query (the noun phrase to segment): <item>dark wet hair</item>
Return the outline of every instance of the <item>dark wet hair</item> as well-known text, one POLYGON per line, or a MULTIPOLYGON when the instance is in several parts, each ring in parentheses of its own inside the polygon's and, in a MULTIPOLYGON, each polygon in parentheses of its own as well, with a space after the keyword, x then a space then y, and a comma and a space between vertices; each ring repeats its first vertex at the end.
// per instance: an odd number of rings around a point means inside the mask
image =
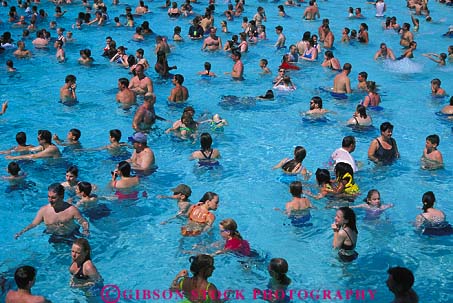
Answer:
POLYGON ((209 62, 205 62, 204 65, 205 70, 210 71, 211 69, 211 63, 209 62))
POLYGON ((21 131, 16 134, 16 142, 21 146, 25 146, 26 144, 26 133, 21 131))
POLYGON ((202 275, 206 278, 207 278, 207 274, 206 273, 208 269, 214 267, 214 259, 212 256, 204 254, 200 254, 200 255, 193 256, 189 258, 189 262, 191 263, 190 270, 193 274, 195 276, 202 275))
POLYGON ((364 79, 365 77, 365 81, 367 79, 368 75, 368 73, 364 71, 360 72, 359 71, 359 75, 363 77, 364 79))
POLYGON ((365 119, 367 118, 366 107, 364 105, 360 104, 358 104, 356 108, 356 110, 359 114, 360 117, 365 119))
POLYGON ((350 164, 344 162, 340 162, 336 164, 334 169, 336 177, 341 179, 345 174, 349 173, 353 179, 353 170, 350 164))
POLYGON ((356 143, 355 137, 351 136, 347 136, 343 138, 342 143, 342 147, 350 147, 351 145, 356 143))
POLYGON ((76 177, 78 177, 79 171, 77 166, 73 165, 69 167, 68 167, 66 171, 66 173, 70 173, 76 177))
POLYGON ((115 140, 119 142, 121 139, 122 134, 120 130, 118 129, 113 129, 109 131, 109 135, 115 139, 115 140))
POLYGON ((13 176, 18 176, 19 173, 21 169, 20 168, 19 164, 16 162, 10 162, 7 167, 8 173, 9 173, 13 176))
POLYGON ((340 211, 343 213, 343 218, 348 221, 345 225, 358 234, 358 231, 356 225, 356 216, 354 212, 351 208, 347 207, 340 207, 339 210, 340 211))
POLYGON ((79 139, 81 135, 81 131, 79 129, 73 128, 72 130, 71 128, 69 132, 76 138, 77 141, 79 139))
POLYGON ((56 193, 59 197, 64 197, 65 189, 60 183, 51 183, 53 184, 49 185, 48 190, 50 192, 52 192, 56 193))
POLYGON ((440 139, 438 135, 436 134, 432 134, 434 135, 430 135, 426 137, 426 141, 428 141, 433 144, 436 144, 438 146, 440 143, 440 139))
POLYGON ((83 193, 88 196, 90 195, 92 190, 92 186, 91 183, 82 181, 83 182, 78 182, 77 186, 79 191, 83 193))
POLYGON ((297 197, 300 198, 302 194, 302 183, 299 181, 294 181, 290 183, 290 193, 291 193, 293 197, 297 197))
POLYGON ((315 103, 314 104, 318 105, 319 108, 322 109, 323 103, 322 99, 318 96, 313 96, 311 100, 315 103))
POLYGON ((426 211, 430 208, 433 208, 435 201, 435 196, 433 192, 431 191, 427 191, 429 192, 425 192, 422 197, 423 208, 422 208, 424 212, 428 212, 426 211))
POLYGON ((200 137, 200 144, 203 151, 207 151, 211 149, 211 146, 213 141, 211 135, 208 133, 202 133, 200 137))
POLYGON ((311 32, 309 31, 305 31, 307 32, 304 32, 302 39, 302 41, 308 41, 311 37, 311 32))
POLYGON ((392 130, 393 131, 394 126, 389 122, 385 122, 381 124, 380 127, 380 131, 383 132, 388 130, 392 130))
POLYGON ((28 288, 29 283, 33 281, 35 279, 36 275, 36 270, 34 267, 30 266, 22 266, 16 269, 14 276, 14 279, 19 289, 24 289, 28 288))
POLYGON ((74 75, 70 74, 71 75, 67 75, 65 78, 65 83, 74 82, 75 84, 76 80, 76 77, 74 75))
POLYGON ((431 79, 431 84, 435 84, 439 86, 441 86, 441 80, 437 78, 436 78, 432 80, 431 79))
POLYGON ((269 270, 276 274, 276 275, 275 279, 282 285, 288 286, 291 282, 291 279, 287 277, 286 273, 288 272, 288 264, 286 260, 282 258, 272 258, 269 265, 269 270))
POLYGON ((91 260, 91 248, 89 242, 84 238, 77 238, 73 243, 73 245, 75 245, 79 246, 82 250, 82 251, 86 253, 86 256, 84 261, 89 260, 91 260))
POLYGON ((331 179, 330 172, 326 169, 324 169, 318 168, 315 174, 318 185, 322 185, 328 183, 330 183, 330 177, 331 179))
POLYGON ((377 193, 380 197, 380 192, 376 189, 372 189, 370 190, 369 190, 366 197, 363 201, 367 203, 368 204, 369 204, 369 200, 370 200, 372 195, 375 193, 377 193))
POLYGON ((215 193, 213 192, 206 192, 203 196, 199 201, 200 202, 205 202, 209 200, 211 200, 215 197, 217 196, 217 197, 219 196, 215 193))
POLYGON ((38 130, 38 137, 39 137, 47 143, 50 144, 52 139, 52 135, 50 131, 46 130, 38 130))
POLYGON ((129 80, 126 78, 119 78, 118 81, 119 83, 127 87, 129 86, 129 80))
POLYGON ((118 165, 118 171, 120 171, 122 175, 122 176, 126 177, 130 177, 131 171, 131 166, 129 162, 125 161, 120 161, 118 165))
POLYGON ((328 51, 325 51, 324 55, 325 53, 325 56, 329 59, 334 58, 334 55, 332 51, 330 50, 326 50, 328 51))
POLYGON ((396 266, 398 267, 393 267, 388 269, 387 273, 392 276, 392 278, 395 283, 395 285, 392 290, 394 293, 399 295, 404 294, 411 290, 412 287, 414 283, 414 276, 412 272, 408 269, 403 267, 396 266))
POLYGON ((175 74, 174 77, 177 82, 182 85, 184 81, 184 79, 183 75, 179 74, 175 74))
POLYGON ((352 68, 352 65, 349 63, 345 63, 343 66, 343 70, 349 70, 349 72, 352 68))

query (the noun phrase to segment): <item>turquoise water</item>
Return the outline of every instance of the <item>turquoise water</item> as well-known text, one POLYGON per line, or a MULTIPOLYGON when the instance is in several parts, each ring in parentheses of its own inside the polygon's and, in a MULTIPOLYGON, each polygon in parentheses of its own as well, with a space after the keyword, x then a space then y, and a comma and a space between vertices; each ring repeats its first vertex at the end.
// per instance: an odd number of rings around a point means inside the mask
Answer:
MULTIPOLYGON (((437 288, 436 302, 452 302, 451 237, 421 237, 415 233, 412 223, 420 210, 422 194, 429 189, 435 191, 438 207, 451 217, 453 213, 450 194, 453 123, 435 115, 448 100, 430 97, 430 79, 440 78, 447 92, 453 92, 451 64, 441 69, 420 54, 427 52, 445 52, 453 40, 440 37, 451 23, 451 9, 436 3, 430 3, 431 14, 437 23, 422 22, 420 32, 415 34, 418 47, 413 61, 390 64, 377 63, 371 58, 384 40, 397 56, 402 53, 397 34, 380 30, 382 20, 373 18, 375 8, 360 1, 348 3, 320 2, 321 18, 331 18, 331 28, 336 37, 334 53, 341 63, 350 62, 353 67, 351 75, 352 85, 357 86, 357 73, 364 69, 381 88, 383 112, 371 112, 376 130, 358 133, 345 126, 362 96, 354 95, 347 100, 335 100, 317 88, 332 85, 334 73, 321 68, 319 63, 300 63, 301 71, 290 73, 297 90, 291 93, 276 92, 276 101, 260 102, 240 108, 225 108, 218 105, 221 95, 254 96, 263 94, 269 89, 284 51, 275 51, 272 46, 276 40, 274 26, 283 25, 288 44, 298 42, 306 29, 316 33, 321 21, 307 22, 300 19, 304 8, 285 8, 290 18, 278 18, 276 3, 258 2, 267 10, 267 39, 252 47, 243 57, 246 81, 233 82, 222 73, 232 70, 232 60, 223 53, 200 52, 201 40, 175 44, 168 64, 178 66, 177 72, 183 74, 190 93, 188 103, 196 109, 196 117, 218 113, 230 122, 223 133, 214 134, 214 143, 223 156, 220 170, 200 171, 187 158, 199 146, 198 142, 178 142, 162 132, 171 124, 159 121, 150 136, 149 144, 156 154, 158 172, 144 179, 140 189, 147 195, 135 201, 118 201, 106 202, 113 211, 110 216, 92 223, 90 242, 93 248, 93 259, 107 284, 115 284, 122 289, 166 289, 178 271, 189 266, 188 259, 191 254, 218 250, 210 245, 220 240, 216 223, 212 234, 193 239, 181 239, 179 232, 182 220, 165 225, 159 224, 177 212, 175 202, 155 199, 157 194, 170 194, 170 189, 182 182, 192 186, 192 201, 197 201, 207 190, 220 194, 220 206, 216 212, 217 222, 230 216, 238 222, 240 232, 263 257, 244 268, 234 255, 216 256, 216 269, 211 280, 220 289, 243 289, 250 303, 253 287, 265 288, 268 279, 267 262, 271 257, 285 257, 290 267, 291 289, 323 290, 370 289, 377 290, 375 302, 389 302, 392 297, 385 284, 388 266, 402 265, 412 269, 416 278, 415 287, 421 302, 432 301, 431 288, 437 288), (355 178, 364 196, 371 187, 379 189, 384 202, 396 204, 376 221, 364 221, 364 212, 358 210, 358 260, 349 265, 340 264, 331 248, 332 234, 330 227, 336 211, 324 208, 326 200, 312 202, 319 208, 312 212, 311 227, 293 228, 282 214, 273 210, 290 200, 287 184, 280 182, 280 172, 270 170, 282 158, 291 156, 294 146, 302 145, 309 151, 304 164, 312 172, 325 164, 345 135, 355 135, 358 146, 353 156, 365 164, 355 178), (402 159, 390 167, 376 167, 366 161, 369 142, 378 135, 378 126, 385 121, 391 121, 402 159), (446 168, 438 171, 424 171, 419 168, 426 135, 439 134, 446 168), (342 45, 338 42, 343 26, 357 29, 362 21, 369 25, 370 45, 342 45), (320 94, 326 108, 332 110, 325 123, 302 120, 300 112, 308 110, 310 97, 320 94), (210 61, 218 77, 209 81, 200 79, 196 72, 202 70, 204 61, 210 61), (347 20, 347 9, 349 5, 362 8, 365 20, 347 20), (258 63, 260 58, 268 58, 273 76, 260 76, 258 63)), ((86 149, 108 144, 108 129, 119 128, 123 133, 123 139, 132 134, 131 121, 135 110, 125 111, 118 107, 114 99, 118 77, 130 77, 127 71, 111 64, 100 56, 108 34, 132 53, 141 46, 151 65, 155 64, 153 36, 141 43, 130 41, 135 30, 108 26, 100 28, 93 26, 74 31, 75 42, 66 46, 68 61, 63 64, 56 63, 54 50, 36 50, 28 39, 25 45, 35 54, 31 59, 13 60, 19 72, 10 75, 1 70, 0 85, 1 100, 11 100, 8 112, 0 118, 0 150, 13 146, 15 132, 26 131, 30 144, 36 144, 37 129, 48 129, 62 137, 74 126, 82 131, 81 142, 86 149), (59 91, 66 75, 71 73, 77 76, 79 105, 66 107, 58 103, 59 91), (78 66, 79 49, 90 48, 96 61, 93 67, 78 66)), ((68 268, 71 260, 68 247, 49 245, 41 225, 15 241, 13 235, 31 222, 40 206, 47 204, 46 189, 51 182, 63 182, 67 165, 77 164, 81 171, 79 179, 95 183, 99 188, 99 195, 112 195, 105 186, 116 163, 107 152, 82 152, 72 154, 64 153, 63 160, 24 162, 20 164, 32 183, 27 189, 11 191, 5 181, 0 186, 2 227, 1 232, 0 272, 5 272, 8 278, 20 264, 31 264, 39 269, 34 293, 44 294, 54 302, 86 302, 82 292, 70 289, 68 268)), ((147 2, 153 13, 135 20, 138 24, 147 19, 155 32, 171 37, 174 26, 179 25, 187 32, 189 19, 170 20, 164 11, 158 8, 162 1, 147 2)), ((180 118, 182 108, 167 106, 166 99, 172 87, 171 82, 158 79, 152 68, 147 74, 153 79, 157 96, 156 113, 173 121, 180 118)), ((388 14, 397 16, 399 23, 410 22, 410 17, 403 1, 388 4, 388 14)), ((77 12, 84 10, 78 1, 64 17, 56 21, 69 31, 77 12)), ((232 33, 240 32, 241 18, 229 23, 230 35, 219 33, 224 43, 232 33)), ((111 18, 124 12, 125 4, 108 7, 111 18)), ((258 3, 247 1, 245 16, 252 18, 258 3)), ((217 26, 227 5, 218 2, 215 17, 217 26)), ((40 6, 53 16, 54 6, 44 2, 40 6)), ((203 13, 205 4, 194 4, 195 12, 203 13)), ((11 54, 6 53, 0 56, 2 67, 11 54)), ((13 37, 18 41, 21 29, 12 29, 13 37)), ((0 167, 6 167, 8 161, 0 157, 0 167)), ((1 7, 1 15, 5 17, 9 9, 1 7)), ((0 31, 8 30, 9 24, 1 24, 0 31)), ((52 18, 40 25, 45 28, 52 18)), ((313 177, 306 186, 314 184, 313 177)))

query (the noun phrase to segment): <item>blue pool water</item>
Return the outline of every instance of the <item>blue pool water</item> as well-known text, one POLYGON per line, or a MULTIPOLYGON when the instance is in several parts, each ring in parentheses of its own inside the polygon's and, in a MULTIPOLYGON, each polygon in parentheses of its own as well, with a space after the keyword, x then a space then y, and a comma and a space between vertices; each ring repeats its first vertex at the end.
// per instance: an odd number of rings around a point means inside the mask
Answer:
MULTIPOLYGON (((243 57, 246 81, 236 82, 222 74, 232 69, 232 60, 224 53, 200 52, 202 41, 169 42, 175 46, 168 60, 183 76, 190 93, 188 103, 196 109, 196 117, 218 113, 230 123, 224 131, 213 135, 215 147, 222 151, 221 168, 207 171, 198 169, 188 158, 200 143, 181 142, 163 133, 170 123, 158 122, 149 139, 149 145, 154 150, 159 170, 142 181, 140 199, 133 201, 110 201, 111 215, 91 223, 93 259, 106 284, 115 284, 122 289, 166 289, 178 271, 189 266, 188 257, 195 253, 217 251, 211 244, 220 241, 217 223, 211 234, 182 240, 179 231, 183 221, 174 221, 166 225, 159 224, 176 213, 176 204, 172 201, 155 199, 158 194, 170 194, 170 189, 182 182, 192 186, 192 201, 197 201, 207 190, 220 194, 220 206, 216 212, 217 222, 230 216, 238 222, 239 230, 261 257, 246 266, 230 255, 216 256, 216 271, 210 279, 220 289, 243 289, 250 303, 253 288, 265 288, 268 279, 267 264, 271 257, 284 257, 290 266, 291 289, 323 290, 370 289, 377 291, 375 302, 388 302, 393 298, 385 284, 387 267, 399 265, 409 267, 416 276, 415 288, 421 301, 449 302, 453 300, 451 237, 429 237, 416 234, 412 225, 421 205, 421 195, 430 189, 435 192, 438 206, 451 218, 453 214, 450 191, 453 151, 452 122, 436 114, 447 102, 447 98, 431 98, 430 79, 440 78, 447 92, 453 93, 451 64, 441 68, 420 55, 429 52, 445 52, 453 40, 441 37, 453 20, 451 8, 430 2, 431 15, 437 23, 421 22, 421 30, 414 35, 418 45, 414 60, 389 63, 375 62, 372 58, 380 43, 385 41, 397 56, 402 53, 397 33, 382 31, 379 19, 374 18, 374 7, 362 1, 342 3, 320 1, 321 18, 329 18, 336 40, 334 53, 341 63, 350 62, 353 67, 351 75, 352 85, 357 86, 357 73, 363 70, 380 86, 383 111, 371 112, 375 129, 359 131, 344 126, 363 96, 355 94, 344 100, 337 100, 318 88, 331 86, 335 73, 321 68, 319 63, 300 63, 301 70, 290 74, 297 88, 296 92, 276 92, 275 101, 253 102, 240 106, 219 106, 222 94, 243 97, 262 95, 270 88, 284 50, 277 51, 271 46, 276 42, 275 25, 283 25, 288 45, 299 41, 304 31, 317 32, 320 22, 300 21, 304 8, 285 8, 290 18, 277 17, 277 3, 269 1, 247 1, 245 16, 252 18, 259 4, 266 9, 268 19, 266 23, 268 39, 253 47, 243 57), (312 172, 326 163, 345 135, 354 135, 358 143, 353 157, 365 164, 355 178, 362 192, 357 204, 371 187, 379 189, 383 202, 396 204, 375 221, 364 220, 365 213, 358 210, 358 260, 348 265, 340 263, 331 247, 332 233, 330 227, 336 211, 324 208, 327 200, 313 201, 318 209, 312 211, 311 226, 296 228, 279 212, 272 210, 290 200, 287 180, 281 180, 281 173, 270 169, 283 158, 291 156, 294 146, 303 144, 308 153, 304 165, 312 172), (402 159, 390 167, 377 167, 366 160, 369 142, 378 135, 379 124, 391 120, 402 159), (433 133, 440 135, 445 169, 425 172, 419 168, 426 135, 433 133), (343 45, 339 43, 341 30, 345 26, 356 29, 362 21, 369 25, 370 45, 343 45), (300 113, 308 110, 310 97, 319 94, 330 111, 325 121, 304 120, 300 113), (196 73, 203 69, 204 61, 210 61, 218 77, 210 80, 201 79, 196 73), (349 5, 362 8, 365 20, 347 20, 347 9, 349 5), (267 57, 273 76, 261 76, 258 61, 267 57), (436 298, 432 299, 432 288, 436 288, 436 298)), ((123 139, 132 134, 131 122, 135 109, 125 111, 116 105, 117 78, 130 76, 127 71, 111 64, 101 56, 106 36, 110 36, 131 53, 141 46, 151 65, 155 63, 153 36, 140 43, 131 41, 134 29, 92 26, 73 31, 75 41, 66 47, 67 63, 57 64, 54 50, 36 50, 28 39, 25 44, 34 54, 31 59, 14 60, 18 73, 0 72, 0 100, 11 100, 8 112, 0 118, 0 150, 13 146, 16 131, 26 131, 30 144, 36 144, 37 129, 48 129, 62 137, 74 126, 82 131, 81 141, 84 147, 91 148, 108 144, 108 130, 118 127, 123 133, 123 139), (58 102, 60 88, 67 74, 77 75, 79 104, 68 108, 58 102), (96 61, 93 67, 78 66, 79 49, 90 48, 96 61)), ((70 289, 68 268, 71 260, 68 246, 49 245, 41 225, 14 241, 13 235, 31 222, 40 206, 47 204, 46 189, 51 182, 63 182, 67 166, 75 163, 80 169, 80 179, 95 183, 99 188, 99 195, 113 195, 105 186, 116 163, 106 151, 66 153, 59 161, 26 161, 20 163, 30 182, 24 189, 14 190, 5 182, 0 184, 1 216, 0 240, 3 248, 0 252, 0 270, 10 279, 16 267, 22 264, 32 264, 39 270, 34 293, 43 294, 54 302, 83 302, 87 300, 81 291, 70 289)), ((171 37, 174 26, 179 25, 187 33, 189 18, 170 20, 161 6, 163 1, 146 2, 153 13, 136 20, 137 24, 148 19, 154 32, 171 37)), ((171 81, 160 80, 152 68, 148 72, 157 95, 156 113, 172 121, 180 119, 182 108, 168 106, 166 100, 172 87, 171 81)), ((388 3, 388 14, 397 16, 399 24, 411 21, 404 1, 388 3)), ((69 30, 77 12, 84 11, 78 0, 57 23, 69 30)), ((241 18, 229 23, 230 35, 219 33, 224 44, 231 34, 240 32, 241 18)), ((122 13, 128 2, 135 8, 135 1, 122 1, 118 7, 108 6, 111 18, 122 13)), ((219 25, 226 4, 218 0, 214 24, 219 25)), ((43 2, 39 7, 53 15, 54 6, 43 2)), ((7 52, 0 57, 1 67, 12 55, 7 52)), ((21 29, 12 29, 14 40, 20 40, 21 29)), ((202 14, 206 3, 194 5, 195 11, 202 14)), ((0 11, 3 21, 9 9, 2 7, 0 11)), ((0 24, 0 31, 9 30, 9 24, 0 24)), ((0 167, 6 167, 8 162, 1 156, 0 167)), ((314 186, 313 177, 305 186, 314 186)), ((39 26, 46 27, 53 17, 39 26)))

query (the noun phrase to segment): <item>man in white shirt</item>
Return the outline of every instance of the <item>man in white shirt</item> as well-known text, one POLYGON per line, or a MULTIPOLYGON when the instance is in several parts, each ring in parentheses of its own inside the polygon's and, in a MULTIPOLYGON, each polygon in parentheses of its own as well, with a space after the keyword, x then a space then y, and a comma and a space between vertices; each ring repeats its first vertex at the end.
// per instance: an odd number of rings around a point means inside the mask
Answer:
POLYGON ((344 136, 342 143, 342 147, 334 151, 331 156, 332 161, 334 166, 339 162, 343 162, 351 165, 352 168, 354 173, 358 171, 358 168, 356 163, 354 159, 351 154, 355 149, 356 145, 355 137, 351 136, 346 136, 345 138, 344 136))

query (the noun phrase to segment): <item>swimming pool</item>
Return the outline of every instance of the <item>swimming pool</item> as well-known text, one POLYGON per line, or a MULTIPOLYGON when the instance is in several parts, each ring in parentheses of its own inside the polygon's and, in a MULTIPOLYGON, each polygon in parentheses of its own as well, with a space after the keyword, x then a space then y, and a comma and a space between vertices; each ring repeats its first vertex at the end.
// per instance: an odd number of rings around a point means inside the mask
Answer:
MULTIPOLYGON (((220 149, 222 170, 200 171, 187 159, 200 144, 174 140, 163 132, 170 124, 159 121, 148 142, 156 155, 158 172, 143 180, 141 189, 148 194, 136 201, 119 201, 107 202, 113 211, 110 216, 92 223, 90 240, 95 263, 107 284, 116 284, 122 289, 166 289, 177 272, 189 266, 188 259, 191 253, 217 250, 208 245, 220 239, 216 223, 212 234, 194 239, 181 239, 179 229, 183 222, 175 221, 166 225, 159 224, 176 213, 175 202, 155 199, 157 194, 168 194, 179 182, 192 186, 192 201, 197 201, 207 190, 220 194, 220 206, 216 213, 217 222, 230 216, 238 222, 240 232, 264 258, 286 257, 290 267, 291 289, 377 289, 377 302, 389 302, 392 297, 385 284, 388 266, 402 265, 414 271, 420 302, 433 301, 430 289, 437 288, 437 302, 452 302, 451 237, 419 237, 411 225, 418 213, 422 194, 429 189, 435 192, 439 206, 450 218, 453 208, 449 203, 452 149, 452 123, 434 115, 448 100, 430 97, 430 79, 440 78, 447 92, 452 92, 452 67, 438 68, 420 54, 427 52, 445 52, 452 40, 440 37, 448 28, 451 9, 434 2, 430 6, 432 15, 441 24, 421 22, 421 31, 415 35, 418 47, 413 61, 388 66, 371 59, 383 40, 397 55, 401 54, 398 34, 380 30, 381 19, 374 19, 374 7, 355 0, 353 6, 361 8, 366 20, 347 20, 347 4, 320 1, 321 18, 331 18, 331 27, 336 37, 334 55, 341 63, 350 62, 353 67, 351 75, 353 87, 358 73, 364 69, 381 88, 383 112, 371 113, 376 131, 356 132, 345 126, 361 96, 354 95, 348 100, 335 100, 317 88, 332 85, 334 73, 322 69, 318 63, 301 63, 302 70, 291 74, 297 90, 291 93, 276 92, 276 101, 260 102, 239 109, 218 106, 221 95, 251 96, 262 95, 268 90, 284 51, 275 51, 275 25, 283 25, 288 45, 299 40, 305 30, 316 32, 321 23, 300 21, 304 8, 285 8, 290 18, 278 18, 276 3, 258 2, 266 9, 268 38, 243 56, 246 81, 237 83, 222 74, 232 69, 232 60, 223 53, 200 52, 202 41, 187 41, 176 45, 168 59, 184 77, 190 93, 189 104, 195 107, 197 117, 205 113, 218 113, 230 122, 224 132, 213 135, 215 147, 220 149), (283 157, 291 156, 294 146, 302 145, 309 151, 304 164, 312 172, 325 165, 331 153, 340 146, 342 137, 353 134, 357 140, 356 159, 366 164, 355 178, 365 196, 370 188, 378 188, 384 201, 396 204, 376 221, 364 221, 364 212, 358 210, 358 260, 349 265, 340 264, 331 248, 332 236, 330 228, 335 211, 324 207, 326 200, 314 201, 319 210, 312 211, 312 227, 293 228, 282 214, 273 210, 290 200, 287 184, 279 181, 280 173, 270 169, 283 157), (376 167, 366 161, 369 142, 377 136, 380 123, 389 120, 395 125, 394 134, 402 159, 390 167, 376 167), (441 138, 440 149, 444 156, 447 168, 437 171, 421 171, 419 164, 426 136, 436 132, 441 138), (342 45, 338 42, 343 26, 357 29, 361 21, 369 24, 370 45, 342 45), (332 110, 326 122, 313 123, 302 119, 300 112, 308 110, 310 97, 320 94, 326 108, 332 110), (195 74, 208 60, 219 77, 206 81, 195 74), (268 58, 273 76, 260 76, 258 62, 262 58, 268 58)), ((10 99, 8 113, 0 118, 1 150, 13 146, 15 133, 21 130, 27 132, 29 144, 37 144, 35 137, 38 129, 48 129, 63 137, 74 126, 82 131, 81 143, 86 148, 108 144, 108 129, 119 128, 123 133, 123 141, 132 133, 131 124, 134 110, 124 111, 114 101, 118 77, 130 77, 124 69, 111 65, 101 54, 108 34, 132 53, 141 46, 152 67, 154 63, 154 37, 140 43, 131 41, 134 29, 106 27, 73 30, 75 41, 66 48, 68 63, 57 64, 53 51, 35 50, 28 39, 25 44, 35 55, 29 60, 14 60, 19 72, 15 74, 0 73, 1 100, 10 99), (79 105, 66 107, 57 102, 66 74, 77 75, 79 105), (78 66, 77 61, 79 49, 90 48, 96 61, 94 67, 78 66)), ((45 295, 54 302, 84 302, 85 298, 80 291, 69 288, 69 247, 49 245, 39 226, 16 241, 12 236, 31 221, 39 207, 47 203, 46 190, 50 183, 63 181, 67 165, 76 163, 81 170, 80 179, 98 184, 101 195, 111 195, 104 187, 116 162, 110 159, 107 152, 79 152, 55 162, 40 161, 20 163, 32 183, 27 189, 10 191, 5 181, 0 186, 2 228, 0 238, 4 248, 0 253, 0 272, 7 272, 8 278, 19 264, 32 264, 39 270, 34 293, 45 295)), ((220 289, 244 289, 249 301, 254 287, 265 288, 268 278, 265 262, 255 262, 245 269, 235 256, 216 256, 216 270, 211 280, 220 289)), ((147 3, 153 13, 136 21, 149 20, 154 32, 171 37, 174 26, 180 25, 186 34, 190 19, 169 20, 165 12, 158 8, 163 3, 157 1, 147 3)), ((171 81, 162 81, 150 70, 157 96, 156 113, 173 121, 180 118, 182 108, 167 106, 166 99, 172 87, 171 81)), ((397 16, 399 23, 411 22, 404 1, 388 4, 388 14, 397 16)), ((69 30, 77 12, 84 9, 76 2, 58 23, 69 30)), ((241 17, 228 24, 231 34, 240 32, 241 17)), ((218 2, 215 18, 217 26, 227 5, 218 2)), ((257 4, 247 1, 245 16, 253 17, 257 4)), ((108 8, 111 17, 119 15, 126 5, 108 8)), ((44 2, 40 6, 53 15, 54 6, 44 2)), ((206 4, 194 4, 195 11, 202 13, 206 4)), ((14 40, 19 40, 21 29, 12 29, 14 40)), ((8 162, 0 156, 0 167, 6 167, 8 162)), ((224 43, 231 36, 219 33, 224 43)), ((4 17, 9 9, 2 7, 0 11, 4 17)), ((11 54, 2 54, 3 63, 11 54)), ((8 30, 4 23, 0 31, 8 30)))

